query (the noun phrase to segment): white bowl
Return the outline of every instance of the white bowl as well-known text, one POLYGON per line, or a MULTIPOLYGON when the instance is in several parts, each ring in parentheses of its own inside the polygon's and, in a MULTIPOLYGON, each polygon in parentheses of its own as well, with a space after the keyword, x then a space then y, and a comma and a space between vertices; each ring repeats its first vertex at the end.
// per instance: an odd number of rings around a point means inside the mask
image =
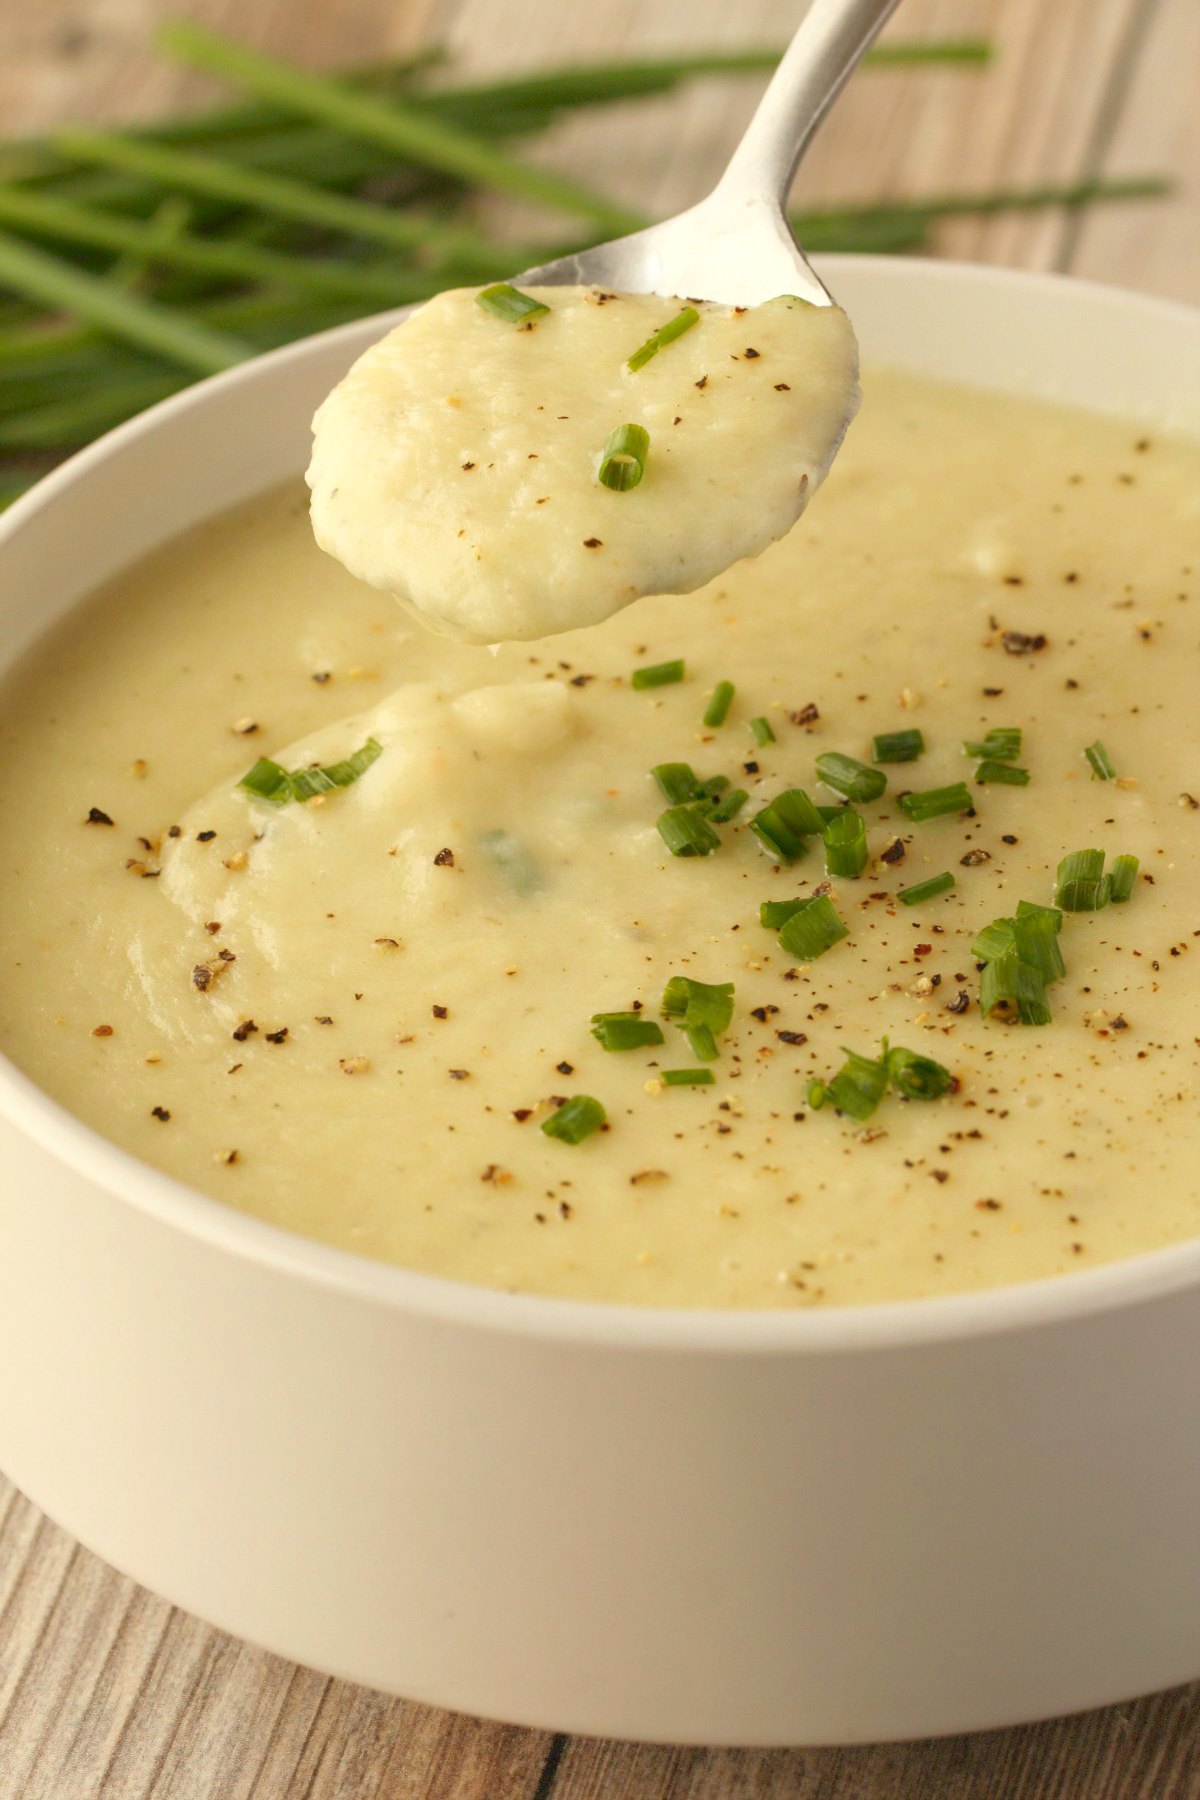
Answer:
MULTIPOLYGON (((255 1221, 156 1173, 77 1123, 9 1064, 0 1070, 0 1465, 51 1516, 122 1571, 215 1624, 301 1662, 401 1695, 520 1723, 622 1737, 735 1744, 850 1743, 1003 1725, 1112 1701, 1200 1676, 1200 1241, 1072 1276, 979 1295, 813 1313, 664 1312, 506 1295, 362 1261, 255 1221)), ((313 406, 387 321, 373 320, 262 358, 159 406, 80 455, 12 510, 0 531, 0 612, 5 663, 100 580, 197 519, 301 470, 313 406)), ((868 360, 1055 397, 1200 431, 1200 313, 1054 278, 890 259, 827 258, 823 272, 856 321, 868 360)))

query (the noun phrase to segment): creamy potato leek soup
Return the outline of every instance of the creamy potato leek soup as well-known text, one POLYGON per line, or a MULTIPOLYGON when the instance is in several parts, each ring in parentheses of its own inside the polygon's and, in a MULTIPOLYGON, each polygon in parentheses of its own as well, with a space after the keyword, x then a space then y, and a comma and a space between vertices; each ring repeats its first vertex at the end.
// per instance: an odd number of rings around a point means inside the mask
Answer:
POLYGON ((471 641, 524 638, 597 623, 642 594, 693 591, 741 557, 754 555, 789 530, 825 474, 857 404, 857 350, 845 313, 786 296, 750 309, 577 288, 518 289, 501 283, 489 289, 449 291, 424 306, 365 353, 318 411, 309 481, 317 540, 357 576, 396 595, 432 627, 471 641))
POLYGON ((378 1259, 518 1291, 675 1306, 813 1307, 943 1294, 1089 1267, 1196 1234, 1200 1008, 1200 607, 1194 565, 1200 516, 1200 449, 1099 417, 868 371, 863 409, 824 492, 799 529, 694 595, 648 599, 590 628, 492 650, 435 637, 316 549, 299 480, 175 542, 113 583, 46 640, 8 684, 0 714, 0 1042, 24 1069, 82 1119, 160 1169, 261 1218, 378 1259))

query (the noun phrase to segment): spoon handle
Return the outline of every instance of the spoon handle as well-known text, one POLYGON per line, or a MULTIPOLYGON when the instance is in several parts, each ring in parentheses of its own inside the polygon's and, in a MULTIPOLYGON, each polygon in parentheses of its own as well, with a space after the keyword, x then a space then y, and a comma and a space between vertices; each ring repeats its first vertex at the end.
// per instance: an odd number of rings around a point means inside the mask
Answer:
POLYGON ((785 205, 798 162, 819 122, 876 35, 897 5, 899 0, 813 0, 773 76, 715 191, 724 199, 742 198, 785 205))

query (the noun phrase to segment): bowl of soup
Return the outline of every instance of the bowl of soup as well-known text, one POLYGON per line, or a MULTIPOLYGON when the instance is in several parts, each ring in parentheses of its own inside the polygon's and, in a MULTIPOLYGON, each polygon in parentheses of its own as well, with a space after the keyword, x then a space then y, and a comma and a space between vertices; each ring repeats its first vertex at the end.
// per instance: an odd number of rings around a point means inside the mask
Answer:
MULTIPOLYGON (((1200 628, 1200 318, 1185 308, 1058 279, 868 257, 822 265, 860 340, 863 405, 821 490, 793 530, 692 593, 642 599, 596 624, 495 646, 437 636, 316 548, 302 479, 314 409, 399 315, 332 332, 205 382, 116 431, 42 483, 1 526, 0 949, 0 1467, 93 1551, 182 1607, 280 1654, 383 1690, 521 1724, 624 1737, 725 1744, 850 1743, 1004 1725, 1129 1697, 1200 1673, 1199 1120, 1200 628)), ((719 386, 699 330, 678 340, 678 431, 704 431, 719 386)), ((463 421, 461 480, 486 482, 488 438, 463 421)), ((655 448, 641 484, 602 505, 654 504, 655 448)), ((753 356, 763 406, 786 386, 753 356)), ((730 457, 725 507, 748 463, 730 457)))

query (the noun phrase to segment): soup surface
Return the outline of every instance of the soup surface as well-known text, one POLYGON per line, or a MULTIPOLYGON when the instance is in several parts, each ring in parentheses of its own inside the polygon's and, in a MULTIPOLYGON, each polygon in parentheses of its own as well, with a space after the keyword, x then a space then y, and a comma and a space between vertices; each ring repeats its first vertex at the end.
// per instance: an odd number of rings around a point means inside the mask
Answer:
POLYGON ((1200 518, 1200 451, 1094 417, 877 372, 826 490, 798 530, 698 594, 647 600, 587 631, 491 650, 433 638, 314 547, 300 483, 215 521, 132 570, 50 636, 8 685, 0 712, 0 1042, 18 1063, 83 1119, 148 1161, 240 1209, 366 1255, 506 1288, 662 1305, 790 1308, 947 1293, 1084 1267, 1199 1233, 1200 607, 1193 564, 1200 518), (814 766, 829 751, 870 762, 874 734, 920 730, 917 760, 879 765, 888 790, 861 805, 869 858, 859 878, 834 877, 827 898, 849 933, 818 956, 791 953, 759 920, 760 903, 811 897, 826 879, 820 838, 792 863, 768 852, 746 822, 784 789, 839 803, 814 766), (975 937, 1022 901, 1050 904, 1059 859, 1085 847, 1141 859, 1129 900, 1065 916, 1045 1027, 982 1017, 975 937), (926 1102, 889 1091, 865 1120, 807 1100, 852 1050, 876 1059, 884 1037, 945 1067, 956 1087, 926 1102), (707 855, 671 855, 656 823, 670 806, 648 771, 667 762, 726 777, 750 796, 707 855), (666 982, 676 976, 735 988, 714 1061, 660 1010, 666 982), (374 741, 351 784, 275 806, 236 785, 260 755, 292 770, 337 766, 374 741), (980 784, 962 745, 1009 726, 1024 734, 1003 765, 1030 773, 980 784), (606 1052, 589 1025, 603 1011, 657 1020, 665 1042, 606 1052), (601 1101, 607 1126, 572 1144, 541 1130, 565 1097, 601 1101), (900 796, 964 781, 976 808, 913 821, 900 796), (912 907, 898 893, 946 871, 956 885, 912 907), (634 670, 681 660, 683 679, 635 687, 634 670), (703 723, 716 684, 737 688, 723 724, 703 723), (675 1069, 712 1071, 710 1086, 664 1084, 675 1069), (1115 778, 1097 778, 1083 752, 1099 742, 1115 778))
POLYGON ((786 533, 824 477, 857 402, 857 348, 845 313, 786 296, 750 309, 577 288, 506 289, 502 296, 543 310, 511 319, 487 310, 475 289, 452 290, 427 303, 364 353, 318 411, 309 477, 316 538, 354 574, 396 595, 441 632, 479 642, 531 637, 597 623, 641 595, 689 592, 786 533), (637 484, 613 489, 599 477, 610 434, 629 424, 644 434, 637 484), (687 328, 655 350, 656 334, 687 320, 687 328))

